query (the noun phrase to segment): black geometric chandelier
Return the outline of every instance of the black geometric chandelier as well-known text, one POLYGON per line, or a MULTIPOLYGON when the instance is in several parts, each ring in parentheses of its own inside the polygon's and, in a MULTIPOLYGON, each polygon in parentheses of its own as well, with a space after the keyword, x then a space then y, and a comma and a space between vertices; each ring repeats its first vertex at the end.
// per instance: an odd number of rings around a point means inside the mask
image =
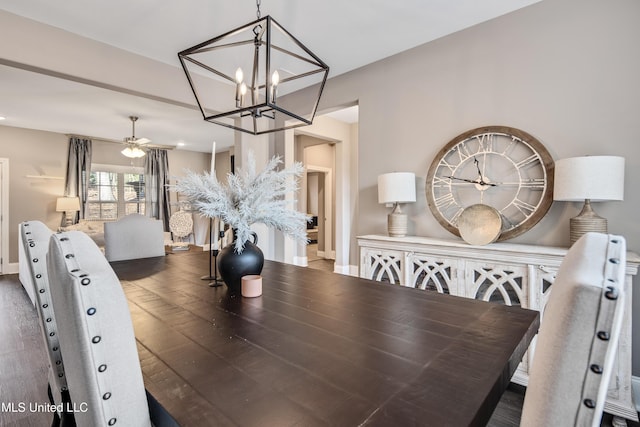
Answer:
POLYGON ((204 119, 210 122, 255 135, 263 134, 312 124, 330 68, 270 16, 260 17, 260 0, 257 0, 257 20, 178 53, 179 58, 204 119), (302 101, 287 101, 286 94, 311 86, 313 95, 302 101))

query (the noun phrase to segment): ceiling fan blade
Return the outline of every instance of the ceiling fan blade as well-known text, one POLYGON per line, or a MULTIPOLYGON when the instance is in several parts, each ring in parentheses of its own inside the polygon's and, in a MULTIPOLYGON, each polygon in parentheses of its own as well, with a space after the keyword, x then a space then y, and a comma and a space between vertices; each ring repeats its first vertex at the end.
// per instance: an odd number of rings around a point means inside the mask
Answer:
POLYGON ((140 145, 145 144, 147 144, 151 142, 151 140, 147 138, 139 138, 135 140, 135 143, 140 145))

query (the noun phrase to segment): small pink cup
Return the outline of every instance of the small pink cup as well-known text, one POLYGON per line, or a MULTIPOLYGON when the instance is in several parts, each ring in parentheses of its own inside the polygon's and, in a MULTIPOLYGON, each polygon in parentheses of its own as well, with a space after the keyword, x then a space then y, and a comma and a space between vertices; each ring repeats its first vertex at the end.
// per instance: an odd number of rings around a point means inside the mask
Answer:
POLYGON ((249 297, 247 298, 257 297, 262 295, 262 276, 258 275, 246 275, 241 278, 241 293, 243 297, 249 297))

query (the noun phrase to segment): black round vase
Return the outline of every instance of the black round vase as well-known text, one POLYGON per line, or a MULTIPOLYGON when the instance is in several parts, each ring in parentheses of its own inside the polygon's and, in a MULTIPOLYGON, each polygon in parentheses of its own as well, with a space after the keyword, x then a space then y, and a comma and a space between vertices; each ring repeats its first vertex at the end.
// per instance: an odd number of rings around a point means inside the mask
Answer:
MULTIPOLYGON (((218 271, 223 280, 231 293, 241 294, 241 278, 246 275, 260 275, 264 262, 264 256, 262 251, 257 245, 258 238, 256 234, 252 232, 253 242, 247 240, 244 244, 244 250, 240 253, 236 252, 235 247, 235 241, 221 250, 217 258, 218 271)), ((236 233, 233 234, 235 239, 236 233)))

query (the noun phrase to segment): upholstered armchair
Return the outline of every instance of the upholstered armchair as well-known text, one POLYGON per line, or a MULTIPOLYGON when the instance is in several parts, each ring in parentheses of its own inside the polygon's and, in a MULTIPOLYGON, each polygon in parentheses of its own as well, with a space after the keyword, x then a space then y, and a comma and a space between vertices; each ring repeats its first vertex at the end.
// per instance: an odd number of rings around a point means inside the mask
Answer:
POLYGON ((119 280, 95 243, 83 232, 71 231, 52 235, 47 256, 47 264, 51 288, 51 294, 55 315, 58 321, 60 346, 65 360, 67 382, 71 399, 80 410, 75 415, 77 425, 94 427, 120 425, 134 427, 151 426, 148 406, 128 304, 119 280))
POLYGON ((108 261, 118 261, 122 260, 163 256, 165 255, 164 238, 164 231, 162 221, 149 218, 139 214, 130 214, 117 221, 104 223, 105 255, 108 261))
POLYGON ((46 262, 46 257, 50 238, 53 233, 46 225, 38 221, 28 221, 20 224, 20 239, 23 252, 20 269, 24 271, 24 280, 29 282, 33 295, 33 301, 37 310, 49 365, 48 373, 49 395, 52 405, 61 405, 62 410, 54 412, 53 426, 59 425, 62 420, 62 426, 72 425, 73 414, 67 411, 67 403, 70 402, 64 366, 59 341, 59 330, 51 301, 51 295, 46 262))
POLYGON ((626 243, 623 237, 589 232, 576 242, 564 258, 552 288, 537 341, 522 413, 521 427, 567 426, 600 426, 602 415, 622 322, 625 296, 624 292, 626 257, 626 243))

